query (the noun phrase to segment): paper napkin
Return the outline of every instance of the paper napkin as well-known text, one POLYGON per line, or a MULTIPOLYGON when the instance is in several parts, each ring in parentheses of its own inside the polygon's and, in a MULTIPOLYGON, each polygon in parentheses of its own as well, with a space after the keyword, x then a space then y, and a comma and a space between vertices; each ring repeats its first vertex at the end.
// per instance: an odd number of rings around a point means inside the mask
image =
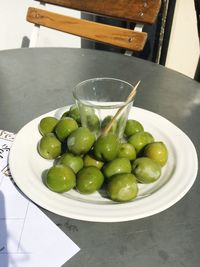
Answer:
POLYGON ((35 205, 23 195, 15 185, 9 172, 8 163, 8 157, 9 151, 15 136, 11 133, 0 130, 0 267, 34 267, 38 266, 59 267, 67 261, 81 249, 61 230, 35 205))

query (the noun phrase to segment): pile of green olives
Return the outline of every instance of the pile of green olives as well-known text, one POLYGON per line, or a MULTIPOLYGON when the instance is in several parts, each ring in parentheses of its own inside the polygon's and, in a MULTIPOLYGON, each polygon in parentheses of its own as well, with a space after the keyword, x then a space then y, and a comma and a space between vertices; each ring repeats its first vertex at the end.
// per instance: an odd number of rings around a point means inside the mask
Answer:
MULTIPOLYGON (((45 185, 51 190, 55 192, 62 193, 74 189, 83 194, 91 194, 101 189, 106 191, 107 197, 114 201, 120 202, 124 202, 132 200, 136 198, 138 194, 138 183, 148 184, 155 182, 160 178, 162 167, 167 163, 168 157, 168 151, 166 145, 161 141, 155 141, 151 133, 145 131, 143 125, 138 121, 130 118, 126 123, 123 139, 119 139, 112 128, 107 134, 102 134, 98 137, 88 128, 82 126, 81 123, 79 110, 76 105, 72 105, 69 110, 64 113, 60 119, 53 117, 44 117, 40 122, 38 127, 42 136, 37 147, 39 154, 44 158, 50 160, 54 160, 54 164, 47 171, 44 181, 45 185)), ((103 124, 105 128, 105 120, 103 124)))

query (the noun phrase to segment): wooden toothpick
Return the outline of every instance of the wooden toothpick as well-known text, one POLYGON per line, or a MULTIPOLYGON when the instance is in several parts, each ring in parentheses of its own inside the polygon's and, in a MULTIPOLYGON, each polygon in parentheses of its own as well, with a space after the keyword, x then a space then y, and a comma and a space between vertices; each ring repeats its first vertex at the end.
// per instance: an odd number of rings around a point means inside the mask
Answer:
POLYGON ((110 130, 111 129, 114 122, 116 120, 120 117, 121 114, 124 110, 128 104, 134 97, 136 94, 137 88, 139 85, 141 81, 141 79, 133 88, 131 92, 127 98, 124 105, 118 109, 116 113, 111 120, 107 125, 102 132, 102 135, 106 135, 110 130))

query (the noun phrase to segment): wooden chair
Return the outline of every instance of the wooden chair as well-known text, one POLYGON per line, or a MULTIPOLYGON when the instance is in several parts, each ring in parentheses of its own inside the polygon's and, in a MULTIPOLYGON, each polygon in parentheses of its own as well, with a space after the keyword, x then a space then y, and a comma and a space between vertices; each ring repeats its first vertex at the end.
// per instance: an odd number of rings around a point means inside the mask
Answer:
POLYGON ((83 19, 79 19, 59 14, 42 9, 33 7, 29 7, 27 14, 27 21, 35 24, 37 27, 42 26, 68 33, 84 38, 95 41, 123 48, 129 51, 139 52, 143 50, 147 39, 147 32, 142 32, 143 24, 152 24, 155 22, 159 12, 161 4, 161 0, 83 0, 40 0, 41 5, 46 3, 72 9, 90 13, 98 15, 105 16, 136 23, 136 27, 133 29, 127 29, 115 26, 106 25, 101 23, 94 22, 83 19))

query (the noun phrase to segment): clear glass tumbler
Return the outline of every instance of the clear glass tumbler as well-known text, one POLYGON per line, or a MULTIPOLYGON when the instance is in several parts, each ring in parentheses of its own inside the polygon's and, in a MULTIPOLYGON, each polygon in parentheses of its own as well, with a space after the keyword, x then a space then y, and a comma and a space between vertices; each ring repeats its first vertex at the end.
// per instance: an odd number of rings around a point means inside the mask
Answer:
MULTIPOLYGON (((127 98, 132 90, 134 86, 125 81, 119 79, 109 78, 104 77, 102 78, 95 78, 83 81, 76 86, 73 91, 73 95, 78 106, 80 113, 81 119, 81 123, 83 127, 88 127, 98 137, 102 132, 115 114, 126 102, 127 98)), ((119 117, 113 123, 110 131, 116 134, 120 138, 122 138, 124 131, 129 112, 133 104, 134 99, 128 102, 128 103, 119 117)))

